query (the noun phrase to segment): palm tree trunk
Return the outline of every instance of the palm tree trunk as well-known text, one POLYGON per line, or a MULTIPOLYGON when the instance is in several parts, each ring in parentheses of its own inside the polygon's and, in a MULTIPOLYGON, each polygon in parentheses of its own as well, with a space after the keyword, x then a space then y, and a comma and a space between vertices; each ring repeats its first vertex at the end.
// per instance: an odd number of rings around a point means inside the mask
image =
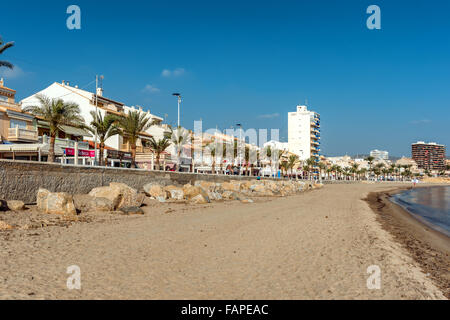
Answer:
POLYGON ((103 157, 105 144, 102 142, 100 143, 99 154, 99 165, 102 166, 103 162, 103 157))
POLYGON ((49 152, 47 162, 53 163, 55 160, 55 145, 56 135, 55 133, 51 133, 50 136, 50 141, 49 152))
POLYGON ((132 168, 136 168, 136 160, 135 162, 136 156, 136 143, 133 143, 131 146, 132 163, 132 168))
POLYGON ((161 154, 157 153, 156 158, 156 163, 157 169, 159 172, 160 168, 160 155, 161 154))

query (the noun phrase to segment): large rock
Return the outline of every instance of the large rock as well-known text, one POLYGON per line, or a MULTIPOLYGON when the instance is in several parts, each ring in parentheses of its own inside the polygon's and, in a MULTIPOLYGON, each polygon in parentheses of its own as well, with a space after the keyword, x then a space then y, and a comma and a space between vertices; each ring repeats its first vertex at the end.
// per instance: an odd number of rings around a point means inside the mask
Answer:
POLYGON ((200 181, 196 181, 194 185, 195 186, 201 187, 203 189, 207 192, 215 192, 217 187, 217 183, 206 181, 198 180, 200 181))
POLYGON ((224 191, 227 191, 240 192, 241 188, 240 186, 240 182, 236 181, 229 181, 231 182, 226 182, 222 183, 222 187, 224 191))
POLYGON ((241 192, 251 191, 251 187, 255 184, 254 183, 253 181, 244 181, 240 183, 240 186, 241 192))
POLYGON ((164 188, 164 189, 169 195, 170 199, 175 200, 184 200, 184 193, 183 189, 172 185, 164 188))
POLYGON ((110 199, 106 198, 96 197, 88 195, 74 195, 73 198, 75 207, 78 211, 83 212, 107 212, 114 211, 114 204, 110 199))
POLYGON ((207 192, 208 196, 210 199, 210 200, 219 201, 223 200, 222 194, 218 192, 214 192, 211 191, 207 192))
POLYGON ((190 184, 187 184, 183 186, 183 190, 185 199, 190 200, 197 196, 198 195, 202 195, 202 196, 207 202, 211 202, 207 193, 203 188, 196 186, 194 186, 190 184))
POLYGON ((164 187, 156 183, 148 183, 150 184, 146 184, 143 188, 147 196, 157 199, 168 199, 170 195, 169 194, 164 188, 164 187))
POLYGON ((206 204, 210 202, 209 198, 204 196, 203 194, 198 194, 189 200, 191 201, 189 202, 196 204, 206 204))
POLYGON ((134 189, 122 183, 110 183, 110 186, 100 187, 92 189, 92 191, 88 194, 96 198, 105 198, 110 200, 113 204, 114 209, 119 209, 126 206, 139 206, 138 195, 137 190, 134 189))
POLYGON ((8 202, 7 200, 7 205, 10 210, 17 211, 23 210, 25 209, 25 205, 23 201, 13 200, 9 200, 8 202))
POLYGON ((68 215, 76 215, 76 210, 73 202, 73 198, 70 194, 61 192, 62 193, 53 193, 45 189, 39 188, 37 195, 37 209, 45 213, 51 214, 68 215))
POLYGON ((236 192, 230 191, 224 191, 222 194, 223 199, 226 200, 242 200, 246 199, 245 197, 240 194, 236 192))
POLYGON ((250 190, 258 196, 272 196, 274 195, 272 191, 266 186, 262 184, 255 184, 250 187, 250 190))

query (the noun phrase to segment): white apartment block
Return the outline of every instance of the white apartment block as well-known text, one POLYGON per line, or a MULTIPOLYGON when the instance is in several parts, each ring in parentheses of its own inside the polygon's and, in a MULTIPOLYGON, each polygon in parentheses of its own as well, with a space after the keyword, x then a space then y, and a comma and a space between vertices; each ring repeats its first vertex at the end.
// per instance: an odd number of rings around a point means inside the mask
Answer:
POLYGON ((389 155, 388 151, 383 151, 375 149, 375 150, 370 151, 370 156, 374 158, 376 160, 387 160, 389 159, 389 155))
MULTIPOLYGON (((145 113, 157 124, 148 129, 138 142, 138 146, 145 140, 152 136, 157 140, 162 138, 167 131, 168 133, 168 128, 162 124, 163 119, 151 114, 150 111, 145 111, 139 107, 127 107, 123 103, 107 98, 103 96, 103 90, 99 88, 96 94, 80 89, 76 86, 72 86, 68 83, 63 81, 61 84, 56 82, 41 91, 26 98, 21 101, 22 108, 33 105, 39 105, 39 100, 35 97, 39 94, 44 95, 52 99, 61 99, 66 102, 73 102, 78 104, 81 112, 81 115, 88 126, 93 119, 90 112, 96 110, 101 113, 103 117, 108 114, 116 115, 120 116, 133 110, 145 113)), ((117 150, 122 150, 126 142, 122 136, 117 135, 110 138, 106 141, 106 145, 117 150)), ((91 136, 87 136, 83 138, 92 141, 95 139, 91 136)))
POLYGON ((319 161, 320 144, 320 115, 313 111, 309 111, 306 106, 297 106, 297 112, 288 112, 288 143, 289 151, 299 156, 300 160, 305 160, 311 158, 313 158, 319 161))

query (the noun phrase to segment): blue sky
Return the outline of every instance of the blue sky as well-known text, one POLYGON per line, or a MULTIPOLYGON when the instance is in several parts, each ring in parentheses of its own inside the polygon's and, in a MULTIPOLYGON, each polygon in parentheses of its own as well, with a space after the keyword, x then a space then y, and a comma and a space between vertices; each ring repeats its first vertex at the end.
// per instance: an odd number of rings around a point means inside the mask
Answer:
POLYGON ((18 66, 13 73, 2 71, 8 86, 17 89, 19 100, 57 81, 66 80, 90 90, 95 89, 95 74, 104 74, 104 95, 131 105, 141 105, 160 116, 168 115, 168 123, 176 123, 176 100, 170 93, 179 92, 183 93, 182 124, 191 129, 194 121, 202 118, 205 128, 226 128, 241 122, 245 128, 279 128, 283 139, 287 140, 287 112, 294 111, 297 104, 305 102, 322 116, 322 153, 328 155, 367 153, 372 149, 387 149, 393 156, 410 155, 410 144, 418 140, 435 141, 449 146, 450 92, 450 1, 420 1, 250 1, 68 1, 15 1, 2 4, 0 32, 5 41, 16 41, 16 46, 0 56, 18 66), (66 8, 72 4, 80 5, 82 15, 81 30, 68 30, 66 26, 66 8), (381 30, 368 30, 366 8, 374 3, 381 8, 381 30))

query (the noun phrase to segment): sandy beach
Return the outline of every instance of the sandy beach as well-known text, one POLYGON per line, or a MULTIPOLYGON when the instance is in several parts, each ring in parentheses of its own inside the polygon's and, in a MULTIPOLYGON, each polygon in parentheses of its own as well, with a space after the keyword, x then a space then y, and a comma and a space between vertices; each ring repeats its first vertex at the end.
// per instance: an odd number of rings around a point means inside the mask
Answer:
MULTIPOLYGON (((84 222, 26 230, 0 231, 0 299, 446 299, 442 280, 424 267, 392 230, 386 229, 386 221, 378 217, 384 211, 373 211, 369 203, 377 202, 376 193, 389 191, 405 184, 361 184, 327 185, 322 189, 284 198, 257 199, 254 203, 227 202, 199 205, 147 202, 144 216, 114 216, 98 215, 84 222), (68 290, 66 268, 74 264, 81 268, 81 290, 68 290), (369 290, 367 286, 367 267, 378 264, 381 271, 381 289, 369 290), (372 192, 372 202, 364 201, 372 192)), ((448 243, 441 239, 443 248, 448 248, 448 243)))

